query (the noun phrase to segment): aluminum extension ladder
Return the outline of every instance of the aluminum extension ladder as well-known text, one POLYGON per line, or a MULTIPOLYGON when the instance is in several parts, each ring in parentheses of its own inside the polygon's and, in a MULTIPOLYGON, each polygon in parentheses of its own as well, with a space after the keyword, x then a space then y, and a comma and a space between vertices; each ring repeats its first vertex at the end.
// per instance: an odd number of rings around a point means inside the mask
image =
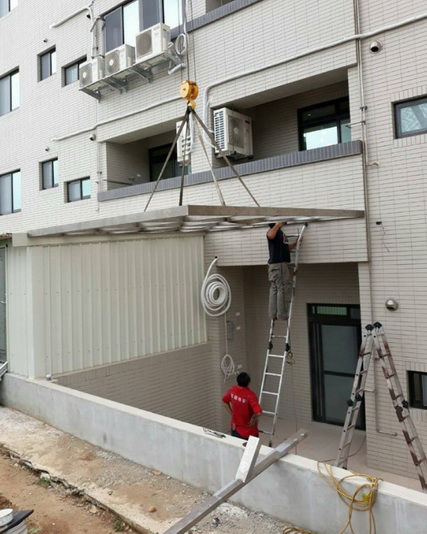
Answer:
POLYGON ((306 222, 297 236, 297 243, 295 249, 294 266, 292 274, 292 291, 288 314, 288 319, 286 323, 286 335, 279 335, 274 333, 275 325, 277 321, 271 320, 269 334, 269 338, 264 367, 259 398, 260 405, 266 404, 273 409, 263 409, 263 414, 272 417, 270 430, 260 429, 261 433, 270 434, 269 445, 271 447, 277 421, 282 386, 286 363, 294 363, 290 345, 290 331, 293 305, 296 289, 296 278, 298 267, 299 252, 304 231, 307 225, 306 222), (274 339, 281 340, 284 345, 282 354, 272 354, 274 339))
POLYGON ((377 322, 372 325, 367 325, 364 332, 350 398, 347 402, 348 406, 335 466, 347 468, 348 459, 353 435, 364 394, 368 370, 374 349, 378 356, 398 420, 410 452, 412 459, 417 470, 423 492, 427 492, 427 459, 420 439, 410 414, 408 402, 405 398, 383 327, 381 323, 377 322))

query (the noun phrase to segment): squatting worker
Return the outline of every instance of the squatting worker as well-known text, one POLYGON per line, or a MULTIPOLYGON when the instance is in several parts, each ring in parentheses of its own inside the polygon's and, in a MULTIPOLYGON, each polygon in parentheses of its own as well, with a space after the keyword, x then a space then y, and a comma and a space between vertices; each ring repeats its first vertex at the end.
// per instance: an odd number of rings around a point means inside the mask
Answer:
POLYGON ((281 230, 283 222, 269 224, 270 228, 266 235, 267 235, 269 251, 268 270, 268 278, 270 282, 269 303, 269 315, 272 320, 280 319, 284 320, 288 320, 289 306, 292 295, 292 275, 289 267, 290 259, 290 251, 296 247, 297 240, 293 244, 289 244, 287 237, 281 230))
POLYGON ((251 436, 258 437, 258 419, 262 412, 262 409, 258 402, 256 394, 248 387, 250 382, 250 376, 245 372, 241 372, 237 377, 237 385, 231 387, 222 397, 222 401, 226 410, 231 416, 231 435, 246 440, 251 436))

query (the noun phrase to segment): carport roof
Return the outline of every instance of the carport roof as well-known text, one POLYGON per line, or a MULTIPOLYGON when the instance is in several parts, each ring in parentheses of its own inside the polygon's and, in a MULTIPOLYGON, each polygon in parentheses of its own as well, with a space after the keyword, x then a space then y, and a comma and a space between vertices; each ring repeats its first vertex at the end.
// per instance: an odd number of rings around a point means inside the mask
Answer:
POLYGON ((140 233, 147 234, 158 234, 176 232, 184 233, 199 232, 213 232, 237 229, 247 229, 266 225, 271 222, 281 221, 287 224, 300 224, 336 220, 360 218, 364 217, 364 210, 344 210, 309 208, 224 206, 196 205, 185 205, 138 213, 55 226, 33 230, 27 232, 28 237, 37 237, 91 235, 111 235, 140 233))

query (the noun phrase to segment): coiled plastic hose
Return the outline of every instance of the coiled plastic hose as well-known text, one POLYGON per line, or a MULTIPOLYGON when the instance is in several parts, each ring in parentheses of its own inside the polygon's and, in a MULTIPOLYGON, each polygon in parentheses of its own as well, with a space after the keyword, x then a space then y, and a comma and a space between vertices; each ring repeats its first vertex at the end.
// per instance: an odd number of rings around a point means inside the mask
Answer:
POLYGON ((211 263, 204 280, 201 289, 201 300, 203 308, 207 315, 214 317, 223 315, 229 308, 231 304, 231 289, 226 279, 220 274, 215 274, 209 275, 218 258, 216 257, 211 263))

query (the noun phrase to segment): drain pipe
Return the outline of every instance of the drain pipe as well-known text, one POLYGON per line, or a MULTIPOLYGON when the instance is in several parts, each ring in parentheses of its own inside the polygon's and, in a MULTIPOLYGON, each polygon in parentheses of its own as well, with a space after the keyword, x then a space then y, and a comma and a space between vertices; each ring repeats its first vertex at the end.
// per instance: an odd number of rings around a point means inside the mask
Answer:
POLYGON ((52 29, 56 28, 73 18, 79 14, 84 12, 86 11, 90 12, 88 14, 91 21, 93 21, 93 14, 92 7, 94 3, 94 0, 93 0, 86 6, 82 7, 60 21, 56 23, 51 24, 48 28, 52 29))
MULTIPOLYGON (((367 110, 364 91, 363 63, 362 50, 362 43, 361 39, 356 39, 356 46, 357 70, 360 102, 360 117, 361 135, 363 147, 362 158, 362 165, 364 189, 364 200, 366 227, 365 226, 368 256, 369 299, 370 317, 371 324, 374 320, 373 316, 374 310, 373 299, 372 264, 371 260, 372 256, 372 245, 370 235, 370 216, 368 186, 368 170, 370 166, 377 163, 369 163, 369 154, 367 136, 366 109, 367 110)), ((375 365, 376 359, 373 357, 373 374, 374 388, 369 390, 364 391, 374 394, 374 398, 375 428, 377 433, 395 437, 398 433, 382 430, 378 421, 378 397, 377 393, 378 385, 378 381, 377 366, 375 365)), ((355 27, 356 33, 360 35, 360 7, 359 0, 353 0, 355 27)))
POLYGON ((311 49, 305 51, 290 57, 247 71, 241 72, 210 84, 204 89, 203 100, 203 119, 204 123, 208 128, 209 111, 210 105, 209 96, 209 92, 214 88, 234 80, 265 71, 275 67, 283 65, 295 60, 348 43, 357 40, 365 39, 381 33, 389 31, 427 18, 427 12, 419 15, 406 19, 397 23, 391 24, 362 34, 358 33, 354 35, 311 49))

